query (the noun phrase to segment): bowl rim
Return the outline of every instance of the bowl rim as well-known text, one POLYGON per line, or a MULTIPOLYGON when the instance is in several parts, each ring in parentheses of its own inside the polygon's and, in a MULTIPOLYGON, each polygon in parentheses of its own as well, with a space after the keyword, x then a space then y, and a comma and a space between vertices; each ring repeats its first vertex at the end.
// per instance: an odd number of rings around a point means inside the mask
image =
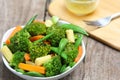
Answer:
MULTIPOLYGON (((2 54, 2 57, 3 61, 6 67, 12 72, 16 75, 22 78, 26 79, 30 79, 33 80, 31 79, 41 80, 39 79, 43 80, 47 80, 50 79, 48 80, 53 79, 51 80, 56 79, 60 79, 60 78, 64 77, 72 72, 81 62, 85 56, 86 54, 85 49, 85 45, 83 39, 82 42, 82 52, 83 50, 81 58, 79 60, 73 67, 66 71, 57 75, 48 77, 36 77, 25 75, 21 73, 16 71, 16 70, 11 67, 10 66, 8 62, 2 54), (61 76, 62 76, 63 77, 61 77, 61 76)), ((0 48, 1 47, 2 47, 4 42, 5 42, 9 35, 15 27, 8 29, 4 34, 2 40, 0 48)), ((63 23, 67 23, 70 24, 68 22, 61 20, 58 22, 65 24, 63 23)), ((22 27, 24 27, 23 25, 22 27)))

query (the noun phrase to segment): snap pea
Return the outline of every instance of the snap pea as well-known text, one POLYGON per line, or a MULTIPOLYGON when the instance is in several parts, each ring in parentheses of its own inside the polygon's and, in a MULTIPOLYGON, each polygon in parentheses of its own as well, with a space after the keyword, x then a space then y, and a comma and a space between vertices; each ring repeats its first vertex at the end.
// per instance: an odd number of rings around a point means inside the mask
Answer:
POLYGON ((25 71, 21 69, 14 69, 18 72, 24 73, 25 71))
POLYGON ((60 41, 59 46, 59 50, 58 50, 60 54, 62 52, 68 42, 68 39, 64 38, 63 37, 60 41))
POLYGON ((25 72, 24 74, 26 75, 38 77, 44 77, 44 75, 40 74, 41 73, 30 71, 32 72, 25 72))
POLYGON ((64 59, 67 59, 67 55, 63 52, 59 53, 59 51, 58 47, 51 47, 51 50, 55 52, 56 54, 60 56, 64 59))
POLYGON ((30 24, 35 20, 38 15, 33 16, 28 22, 27 22, 25 26, 29 25, 30 24))
POLYGON ((67 60, 68 57, 66 53, 64 52, 63 51, 60 55, 63 59, 67 60))
POLYGON ((72 24, 64 24, 60 25, 61 28, 70 29, 74 30, 72 31, 78 32, 87 36, 88 36, 88 33, 82 28, 76 25, 72 24))
POLYGON ((60 55, 58 51, 58 48, 56 47, 51 47, 51 50, 58 54, 59 55, 60 55))
POLYGON ((75 47, 77 47, 81 44, 83 37, 82 33, 77 39, 75 43, 75 47))

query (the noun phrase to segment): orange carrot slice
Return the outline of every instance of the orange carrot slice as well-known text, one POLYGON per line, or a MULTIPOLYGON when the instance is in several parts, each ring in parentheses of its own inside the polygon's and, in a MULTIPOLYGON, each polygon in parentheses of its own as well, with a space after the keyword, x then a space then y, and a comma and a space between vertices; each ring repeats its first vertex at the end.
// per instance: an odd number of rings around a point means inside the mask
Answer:
POLYGON ((33 42, 34 41, 35 41, 44 37, 43 35, 36 35, 38 36, 34 36, 29 39, 33 42))
POLYGON ((26 53, 25 53, 24 57, 26 61, 29 61, 30 59, 30 54, 26 53))
POLYGON ((78 62, 82 55, 83 50, 82 52, 82 46, 79 46, 78 49, 78 54, 74 61, 74 62, 78 62))
POLYGON ((15 28, 9 36, 6 41, 6 44, 10 44, 10 38, 14 36, 16 32, 20 31, 22 28, 21 26, 16 26, 15 28))
POLYGON ((42 74, 45 74, 45 68, 41 66, 32 65, 23 63, 19 63, 18 67, 21 69, 29 71, 33 71, 38 72, 42 74))

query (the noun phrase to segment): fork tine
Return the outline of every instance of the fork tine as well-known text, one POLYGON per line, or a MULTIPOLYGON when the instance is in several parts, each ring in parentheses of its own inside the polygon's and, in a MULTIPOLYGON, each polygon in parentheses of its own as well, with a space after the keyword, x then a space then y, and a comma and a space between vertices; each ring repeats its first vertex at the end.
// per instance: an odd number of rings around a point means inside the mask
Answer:
POLYGON ((100 26, 101 24, 95 21, 91 21, 83 20, 87 25, 96 26, 100 26))

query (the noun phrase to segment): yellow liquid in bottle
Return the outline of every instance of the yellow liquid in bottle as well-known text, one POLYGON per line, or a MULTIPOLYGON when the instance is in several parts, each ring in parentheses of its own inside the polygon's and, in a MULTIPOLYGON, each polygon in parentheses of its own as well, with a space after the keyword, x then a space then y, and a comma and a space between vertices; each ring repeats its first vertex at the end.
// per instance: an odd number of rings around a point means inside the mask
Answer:
POLYGON ((68 10, 75 14, 80 15, 85 15, 90 13, 94 11, 96 8, 98 4, 98 0, 66 0, 66 6, 68 10))

